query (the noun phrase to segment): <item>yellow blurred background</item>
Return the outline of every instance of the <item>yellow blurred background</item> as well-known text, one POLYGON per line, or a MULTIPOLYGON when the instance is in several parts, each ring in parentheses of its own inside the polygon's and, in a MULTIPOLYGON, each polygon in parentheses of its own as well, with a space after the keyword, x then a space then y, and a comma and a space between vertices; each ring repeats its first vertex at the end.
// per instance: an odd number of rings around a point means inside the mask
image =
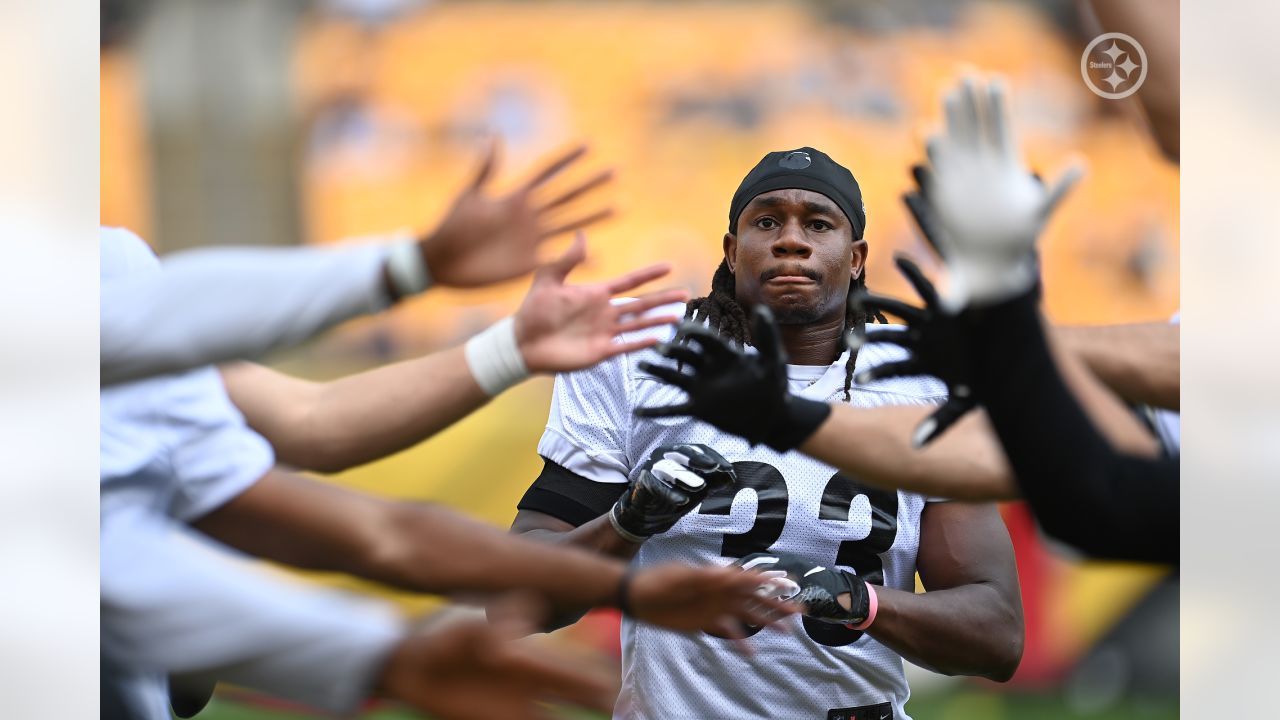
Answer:
MULTIPOLYGON (((1178 169, 1160 157, 1137 114, 1091 95, 1079 75, 1080 38, 1040 4, 971 2, 919 14, 938 3, 869 3, 876 11, 842 16, 839 3, 732 2, 439 2, 418 4, 377 23, 318 4, 301 13, 289 46, 289 105, 296 138, 297 235, 276 242, 324 243, 403 228, 428 230, 475 167, 488 133, 502 138, 501 185, 527 177, 539 157, 583 139, 592 144, 591 167, 615 166, 619 175, 608 195, 622 213, 590 234, 591 260, 573 278, 602 279, 660 259, 676 264, 673 283, 703 295, 720 256, 729 198, 742 177, 765 152, 809 144, 852 169, 865 195, 872 289, 897 295, 909 292, 888 261, 899 250, 935 266, 900 201, 925 137, 937 121, 940 94, 967 68, 1004 73, 1011 87, 1016 125, 1032 166, 1051 178, 1073 158, 1084 159, 1088 174, 1056 214, 1043 245, 1046 307, 1051 318, 1068 324, 1166 320, 1179 306, 1178 169)), ((386 495, 440 501, 502 527, 510 523, 519 497, 542 465, 534 450, 545 421, 551 382, 540 378, 505 394, 481 411, 417 448, 335 477, 333 481, 386 495)), ((1029 527, 1014 530, 1028 608, 1029 649, 1020 677, 1031 683, 1055 682, 1152 585, 1159 573, 1134 566, 1081 564, 1043 546, 1029 527)), ((138 42, 106 46, 101 62, 101 221, 134 229, 163 253, 178 225, 158 223, 156 207, 166 188, 148 109, 146 70, 138 42)), ((379 318, 354 324, 274 362, 291 372, 325 378, 456 342, 515 308, 525 285, 469 293, 437 291, 379 318)), ((392 594, 414 612, 433 607, 433 599, 392 594)), ((1017 508, 1009 508, 1011 527, 1026 525, 1017 508)), ((338 577, 321 581, 369 589, 338 577)))

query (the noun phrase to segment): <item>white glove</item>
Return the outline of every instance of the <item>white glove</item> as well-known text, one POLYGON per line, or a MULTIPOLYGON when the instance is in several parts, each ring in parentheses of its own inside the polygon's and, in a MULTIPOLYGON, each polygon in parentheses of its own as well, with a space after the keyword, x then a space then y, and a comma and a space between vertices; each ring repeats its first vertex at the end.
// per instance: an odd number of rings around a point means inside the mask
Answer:
POLYGON ((993 79, 984 86, 970 76, 945 97, 946 132, 928 140, 929 167, 921 174, 922 188, 937 225, 935 239, 950 271, 952 283, 944 297, 945 305, 954 312, 966 306, 991 304, 1027 292, 1038 281, 1034 244, 1051 211, 1083 173, 1078 165, 1071 166, 1054 185, 1047 186, 1026 169, 1015 143, 1008 118, 1004 85, 999 79, 993 79))

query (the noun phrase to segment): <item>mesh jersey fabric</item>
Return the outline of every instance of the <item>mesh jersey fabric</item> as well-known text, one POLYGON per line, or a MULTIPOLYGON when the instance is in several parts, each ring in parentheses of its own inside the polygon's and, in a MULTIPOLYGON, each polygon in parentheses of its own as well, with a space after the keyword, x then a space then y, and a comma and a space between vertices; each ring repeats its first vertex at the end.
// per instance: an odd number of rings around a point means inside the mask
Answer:
MULTIPOLYGON (((638 361, 669 362, 651 350, 613 359, 589 369, 557 376, 547 428, 539 444, 540 455, 591 481, 623 484, 656 446, 678 442, 704 443, 717 450, 739 468, 739 487, 734 495, 711 496, 667 532, 647 540, 634 560, 640 567, 665 562, 724 565, 754 551, 785 550, 869 576, 881 572, 883 585, 913 591, 921 514, 927 499, 917 494, 870 489, 801 453, 779 454, 763 445, 752 448, 741 439, 689 418, 641 419, 631 414, 634 407, 682 402, 684 393, 637 369, 638 361)), ((730 642, 704 634, 687 635, 623 620, 623 686, 614 717, 630 720, 700 720, 758 718, 827 718, 830 710, 890 702, 896 718, 906 718, 904 707, 909 695, 900 656, 862 633, 793 616, 747 639, 755 654, 747 657, 730 642)), ((945 388, 934 379, 890 379, 852 388, 851 405, 862 407, 904 404, 933 404, 945 400, 945 388)), ((842 402, 846 355, 812 381, 810 368, 794 368, 791 388, 806 398, 842 402)), ((857 370, 903 358, 903 351, 887 344, 862 348, 857 370)), ((674 329, 666 327, 629 334, 627 340, 648 336, 669 340, 674 329)), ((660 314, 683 314, 683 305, 655 309, 660 314)))

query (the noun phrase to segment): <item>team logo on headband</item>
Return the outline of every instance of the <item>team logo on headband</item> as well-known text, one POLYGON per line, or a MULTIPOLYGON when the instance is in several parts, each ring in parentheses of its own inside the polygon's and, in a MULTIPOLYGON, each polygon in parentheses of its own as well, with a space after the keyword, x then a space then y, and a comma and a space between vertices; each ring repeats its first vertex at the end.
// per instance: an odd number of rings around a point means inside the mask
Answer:
POLYGON ((800 170, 809 167, 812 161, 810 156, 807 152, 801 151, 794 151, 789 153, 779 160, 779 166, 788 169, 800 170))

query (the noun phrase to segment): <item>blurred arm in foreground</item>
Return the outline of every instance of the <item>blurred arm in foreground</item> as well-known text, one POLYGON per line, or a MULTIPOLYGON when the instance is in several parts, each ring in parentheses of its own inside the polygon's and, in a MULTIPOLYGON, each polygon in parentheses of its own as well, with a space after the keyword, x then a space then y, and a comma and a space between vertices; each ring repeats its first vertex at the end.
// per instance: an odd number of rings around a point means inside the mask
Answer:
POLYGON ((305 381, 247 361, 221 367, 229 395, 253 428, 270 440, 280 461, 298 468, 322 472, 336 472, 392 454, 425 440, 477 408, 507 387, 531 375, 583 369, 608 358, 653 345, 652 341, 614 343, 617 334, 675 322, 675 316, 644 316, 648 310, 688 298, 684 290, 655 291, 626 302, 610 303, 610 298, 667 274, 669 266, 655 265, 603 282, 581 285, 565 284, 566 276, 586 258, 585 242, 580 236, 566 254, 538 270, 529 292, 512 318, 499 323, 463 345, 325 383, 305 381))
POLYGON ((1178 562, 1178 460, 1151 460, 1116 451, 1091 421, 1063 379, 1038 310, 1035 242, 1051 211, 1075 178, 1070 172, 1051 187, 1034 178, 1023 167, 1006 114, 1003 87, 997 80, 982 86, 970 78, 948 98, 949 133, 929 141, 930 165, 920 191, 944 232, 939 237, 951 282, 947 296, 941 297, 913 264, 901 257, 898 263, 925 303, 921 309, 887 298, 862 297, 864 305, 897 313, 909 322, 907 332, 868 331, 863 341, 896 343, 911 353, 911 358, 879 372, 878 377, 931 374, 985 407, 1021 489, 1046 532, 1090 554, 1105 558, 1171 563, 1178 562))
POLYGON ((603 712, 611 707, 615 681, 588 659, 514 641, 527 621, 514 609, 496 626, 477 619, 436 619, 413 629, 389 605, 288 581, 250 563, 181 524, 144 512, 113 514, 104 523, 102 534, 102 639, 106 682, 124 699, 118 712, 143 712, 146 716, 168 717, 167 698, 147 677, 169 673, 171 690, 178 698, 194 692, 201 702, 220 679, 336 714, 354 713, 367 698, 379 697, 402 702, 419 711, 450 718, 533 717, 537 702, 560 701, 603 712), (496 675, 510 680, 479 694, 475 689, 496 675))
POLYGON ((270 350, 299 343, 340 322, 375 312, 431 286, 473 288, 510 280, 531 272, 539 265, 538 248, 544 241, 585 227, 612 215, 610 207, 575 212, 592 192, 613 177, 608 170, 549 198, 547 184, 574 163, 587 151, 581 146, 559 158, 513 192, 497 197, 485 190, 494 171, 496 148, 491 148, 474 180, 460 193, 440 225, 422 237, 326 248, 204 248, 179 253, 158 262, 140 239, 124 230, 102 229, 103 258, 108 258, 107 244, 126 245, 131 251, 114 262, 103 259, 101 316, 101 381, 104 385, 231 360, 260 356, 270 350))

